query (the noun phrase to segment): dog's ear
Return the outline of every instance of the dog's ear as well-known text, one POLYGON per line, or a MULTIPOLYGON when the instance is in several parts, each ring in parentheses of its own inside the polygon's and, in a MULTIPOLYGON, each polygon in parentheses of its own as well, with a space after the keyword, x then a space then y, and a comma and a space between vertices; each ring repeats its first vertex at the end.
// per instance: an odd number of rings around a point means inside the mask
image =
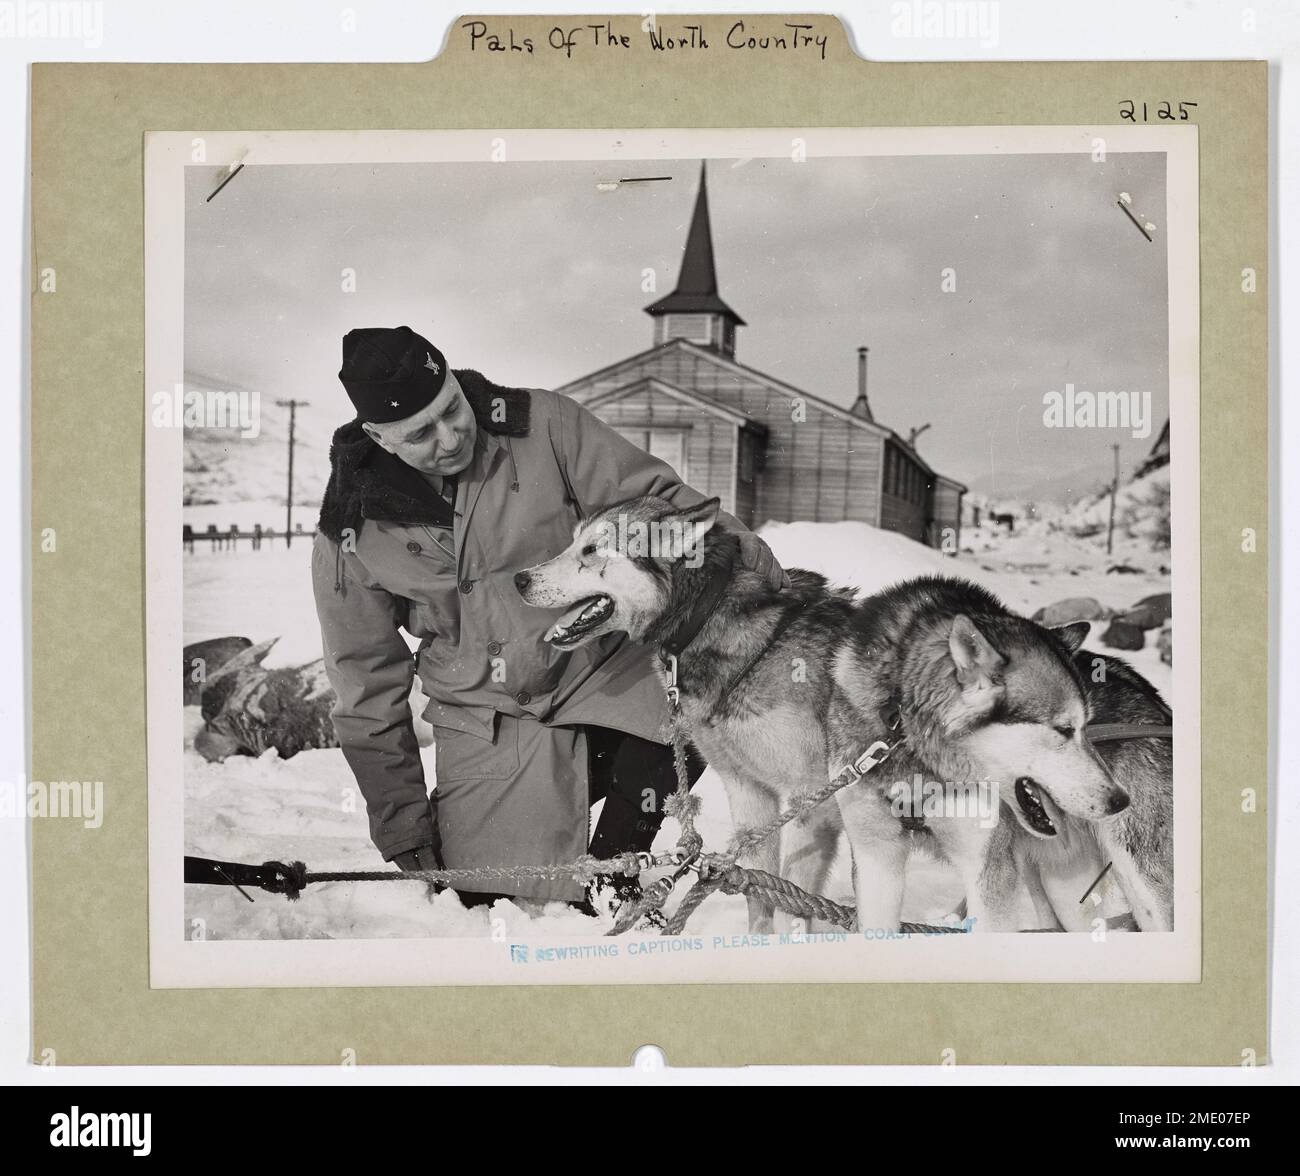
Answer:
POLYGON ((1071 654, 1076 653, 1080 648, 1090 632, 1091 624, 1087 621, 1079 621, 1064 626, 1052 627, 1051 631, 1066 647, 1071 654))
POLYGON ((992 645, 969 617, 959 614, 954 618, 949 637, 949 650, 956 669, 957 680, 965 693, 994 690, 993 677, 1006 660, 992 645))
POLYGON ((693 524, 695 539, 699 539, 716 523, 720 507, 720 498, 712 497, 678 511, 673 517, 683 524, 693 524))

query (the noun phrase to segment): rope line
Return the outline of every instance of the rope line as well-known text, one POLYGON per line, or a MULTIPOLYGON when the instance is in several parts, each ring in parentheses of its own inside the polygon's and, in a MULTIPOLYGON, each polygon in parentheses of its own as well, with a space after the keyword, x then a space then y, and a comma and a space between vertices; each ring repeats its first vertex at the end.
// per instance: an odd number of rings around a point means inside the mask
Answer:
POLYGON ((726 852, 727 857, 734 859, 751 852, 791 821, 806 814, 837 792, 861 778, 847 769, 827 784, 812 792, 797 794, 793 802, 764 825, 741 829, 734 834, 726 852))
POLYGON ((528 880, 551 881, 568 877, 585 884, 600 876, 637 877, 643 870, 679 865, 677 854, 640 854, 628 852, 606 860, 587 854, 569 863, 555 865, 484 867, 410 871, 355 870, 351 871, 310 871, 303 862, 267 862, 257 871, 258 877, 245 879, 245 883, 272 893, 282 893, 291 901, 297 900, 305 886, 317 883, 340 882, 387 882, 418 881, 452 887, 468 883, 507 880, 528 880))
POLYGON ((817 918, 849 931, 856 928, 856 910, 802 889, 793 882, 761 870, 739 867, 738 858, 749 854, 793 820, 803 816, 842 789, 854 783, 889 757, 895 745, 877 743, 818 790, 797 794, 790 804, 764 824, 736 830, 723 854, 702 855, 703 841, 694 825, 701 801, 691 794, 686 755, 689 733, 682 714, 677 689, 675 664, 669 670, 670 731, 678 788, 665 806, 666 814, 677 818, 682 830, 677 849, 683 864, 674 877, 658 881, 629 912, 625 922, 621 912, 610 935, 618 935, 637 923, 642 914, 661 909, 679 876, 699 858, 699 878, 660 931, 663 936, 681 935, 690 916, 715 890, 754 897, 801 918, 817 918))
MULTIPOLYGON (((677 819, 681 830, 675 852, 657 854, 628 852, 605 860, 589 854, 559 865, 503 866, 407 871, 309 871, 303 862, 268 862, 259 867, 239 867, 242 883, 297 900, 306 885, 333 882, 420 882, 449 886, 502 881, 552 881, 568 877, 584 885, 602 876, 638 877, 647 870, 669 867, 675 870, 645 887, 638 899, 623 903, 607 936, 621 936, 645 919, 662 920, 661 935, 681 936, 690 917, 709 896, 717 892, 755 898, 798 917, 818 919, 848 931, 856 930, 856 909, 808 891, 789 880, 760 869, 739 866, 738 859, 753 852, 788 823, 803 816, 886 760, 894 747, 883 743, 876 744, 823 787, 796 795, 786 807, 764 824, 736 830, 724 853, 704 854, 704 842, 695 824, 702 802, 691 793, 687 759, 689 736, 677 699, 671 698, 670 733, 678 788, 665 802, 665 814, 677 819), (699 875, 670 917, 660 914, 679 881, 692 869, 699 875)), ((960 933, 964 928, 906 923, 899 930, 910 933, 960 933)))

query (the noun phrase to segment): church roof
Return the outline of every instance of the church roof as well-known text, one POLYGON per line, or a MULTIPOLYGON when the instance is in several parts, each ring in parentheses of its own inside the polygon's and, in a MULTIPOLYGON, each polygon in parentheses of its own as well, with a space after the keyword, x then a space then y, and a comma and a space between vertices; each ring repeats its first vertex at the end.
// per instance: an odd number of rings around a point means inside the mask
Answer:
POLYGON ((646 313, 655 316, 671 313, 707 313, 724 315, 736 325, 745 325, 744 320, 722 300, 719 294, 714 257, 708 203, 705 165, 702 161, 699 188, 676 287, 672 293, 645 307, 646 313))

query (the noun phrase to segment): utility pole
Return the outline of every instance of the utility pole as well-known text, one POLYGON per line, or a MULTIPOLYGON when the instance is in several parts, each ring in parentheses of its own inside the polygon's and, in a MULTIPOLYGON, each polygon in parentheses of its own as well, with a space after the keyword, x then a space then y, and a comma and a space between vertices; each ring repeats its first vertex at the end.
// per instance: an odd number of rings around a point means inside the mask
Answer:
POLYGON ((1117 494, 1119 479, 1119 444, 1112 444, 1114 459, 1114 470, 1112 483, 1107 536, 1107 555, 1111 556, 1113 549, 1113 534, 1117 494))
POLYGON ((292 399, 278 400, 276 405, 289 408, 288 455, 287 493, 286 502, 286 547, 291 546, 292 532, 293 471, 294 463, 295 429, 296 408, 300 406, 307 407, 309 402, 292 399))

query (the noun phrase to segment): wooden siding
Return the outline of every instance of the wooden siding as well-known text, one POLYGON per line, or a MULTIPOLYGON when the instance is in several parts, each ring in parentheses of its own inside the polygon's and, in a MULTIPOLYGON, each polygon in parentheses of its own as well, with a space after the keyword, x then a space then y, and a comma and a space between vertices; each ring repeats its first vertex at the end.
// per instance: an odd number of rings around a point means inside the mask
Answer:
MULTIPOLYGON (((736 505, 733 487, 733 464, 735 460, 735 425, 674 398, 655 394, 649 387, 594 407, 593 413, 616 429, 683 429, 686 433, 686 470, 678 472, 688 484, 705 495, 719 497, 724 511, 735 514, 736 505)), ((620 380, 619 386, 636 381, 620 380)))
POLYGON ((881 527, 896 531, 922 543, 928 542, 928 512, 925 505, 906 501, 889 493, 882 496, 882 516, 881 527))
MULTIPOLYGON (((933 499, 933 514, 936 530, 941 530, 946 527, 954 529, 956 541, 960 543, 960 536, 962 505, 962 491, 952 483, 943 478, 935 483, 933 499)), ((934 543, 942 544, 942 535, 936 535, 934 543)))
POLYGON ((756 486, 762 475, 764 440, 748 429, 737 429, 738 447, 736 487, 736 505, 733 513, 738 520, 747 527, 755 527, 754 513, 756 486))
POLYGON ((911 450, 894 440, 885 442, 884 476, 882 488, 881 526, 901 533, 922 543, 933 543, 933 536, 931 528, 934 480, 928 471, 915 459, 911 450))
MULTIPOLYGON (((642 361, 567 386, 565 390, 584 399, 652 376, 681 389, 700 393, 768 427, 768 440, 754 488, 752 523, 756 527, 767 521, 860 521, 875 525, 883 437, 851 424, 809 402, 804 403, 805 420, 793 420, 794 401, 759 380, 728 369, 684 348, 672 347, 648 353, 642 361)), ((702 424, 705 414, 681 405, 693 422, 702 424)), ((689 481, 703 492, 706 488, 697 482, 693 467, 689 481)), ((719 488, 706 491, 723 497, 719 488)), ((599 414, 614 424, 602 409, 599 414)))

